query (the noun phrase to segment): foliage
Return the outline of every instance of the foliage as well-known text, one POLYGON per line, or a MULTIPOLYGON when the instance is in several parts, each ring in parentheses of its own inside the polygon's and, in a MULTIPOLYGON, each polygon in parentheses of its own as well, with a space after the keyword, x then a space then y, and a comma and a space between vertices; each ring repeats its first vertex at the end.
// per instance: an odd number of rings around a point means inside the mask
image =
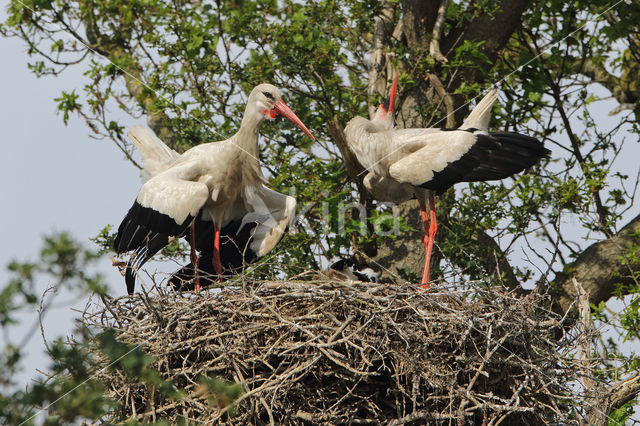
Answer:
MULTIPOLYGON (((39 76, 58 75, 68 67, 83 67, 85 79, 55 100, 65 124, 76 114, 86 122, 93 137, 111 140, 131 161, 132 145, 125 139, 123 127, 109 113, 117 108, 134 117, 146 115, 148 124, 174 149, 181 151, 199 143, 227 138, 238 127, 246 94, 256 84, 267 80, 283 88, 286 100, 317 137, 316 143, 294 131, 288 123, 265 123, 261 130, 261 162, 273 189, 297 196, 300 214, 292 230, 265 261, 280 268, 275 272, 285 276, 322 266, 322 260, 337 254, 352 254, 367 244, 382 246, 392 240, 415 240, 414 227, 400 221, 399 233, 387 236, 372 232, 386 210, 367 195, 360 178, 344 168, 342 156, 330 131, 334 118, 343 125, 354 115, 364 115, 386 95, 370 78, 374 70, 383 84, 388 75, 370 64, 370 53, 377 45, 379 16, 391 7, 388 37, 382 39, 386 60, 402 71, 399 122, 407 125, 442 126, 453 117, 458 124, 467 112, 466 103, 494 82, 502 88, 500 101, 493 111, 492 129, 519 131, 540 138, 553 150, 551 159, 529 173, 499 182, 462 185, 441 197, 437 210, 442 219, 437 241, 443 274, 501 284, 512 275, 518 284, 545 284, 572 270, 589 243, 612 238, 637 210, 638 170, 624 163, 637 151, 640 90, 639 2, 598 0, 561 2, 557 0, 450 2, 439 43, 446 62, 429 53, 432 29, 423 27, 433 16, 414 19, 421 11, 412 0, 388 1, 323 0, 311 2, 270 1, 50 0, 12 0, 1 34, 22 37, 29 45, 30 69, 39 76), (503 39, 496 37, 507 25, 495 25, 507 3, 511 12, 520 4, 526 4, 503 39), (369 220, 361 225, 347 206, 362 201, 369 220), (603 125, 602 112, 613 100, 618 104, 613 121, 603 125), (438 95, 438 82, 447 95, 438 95), (403 25, 399 36, 389 36, 403 25)), ((610 323, 618 320, 627 339, 637 339, 640 313, 636 235, 622 262, 626 270, 613 290, 596 302, 595 315, 610 323), (599 304, 611 296, 632 295, 622 315, 610 315, 599 304)), ((92 279, 79 271, 68 270, 71 257, 90 260, 86 253, 63 250, 65 243, 59 241, 61 266, 44 267, 37 263, 11 266, 22 279, 12 282, 0 292, 0 323, 5 326, 15 321, 14 310, 35 303, 37 293, 30 286, 32 273, 63 274, 69 282, 92 279)), ((603 372, 619 355, 614 341, 603 344, 603 372)), ((417 272, 398 258, 395 264, 382 265, 407 278, 417 272)), ((636 368, 632 363, 605 375, 609 381, 636 368)), ((114 236, 106 229, 95 240, 107 246, 114 236)), ((15 350, 8 347, 3 359, 11 369, 15 350)), ((183 249, 173 246, 165 255, 173 256, 183 249)), ((103 293, 97 277, 90 288, 103 293)))
MULTIPOLYGON (((254 84, 268 80, 284 88, 286 99, 319 138, 315 144, 286 124, 263 125, 260 157, 275 189, 296 194, 300 206, 305 206, 304 232, 285 237, 274 262, 299 267, 319 267, 320 257, 352 252, 354 242, 366 243, 366 234, 354 238, 331 227, 339 218, 323 217, 322 205, 361 201, 363 189, 344 174, 341 156, 326 127, 335 114, 342 124, 355 115, 366 115, 368 103, 378 104, 380 95, 367 96, 368 56, 372 41, 372 24, 386 3, 326 0, 312 3, 287 2, 193 2, 64 0, 57 2, 11 2, 3 34, 20 35, 29 43, 33 70, 40 75, 57 74, 80 61, 86 69, 84 85, 56 99, 65 124, 72 113, 78 113, 89 124, 94 137, 111 139, 129 156, 133 146, 123 137, 123 129, 108 116, 112 106, 135 116, 147 113, 150 125, 175 149, 182 150, 196 144, 229 136, 239 124, 244 96, 254 84)), ((626 174, 614 172, 623 143, 616 140, 626 121, 609 131, 599 128, 587 105, 595 101, 590 84, 599 77, 574 78, 580 57, 603 69, 598 72, 622 70, 637 59, 636 40, 628 36, 636 6, 623 2, 600 19, 607 2, 576 2, 568 5, 541 1, 524 11, 522 28, 514 33, 500 56, 483 41, 464 36, 451 47, 448 63, 435 62, 406 40, 392 40, 393 61, 406 71, 401 80, 403 93, 422 89, 429 73, 436 73, 452 94, 476 95, 486 82, 503 81, 505 101, 494 113, 499 126, 537 135, 554 147, 554 161, 540 175, 523 177, 497 185, 478 184, 460 188, 458 198, 470 201, 445 207, 463 229, 441 229, 443 255, 475 278, 486 277, 487 269, 474 267, 455 247, 461 236, 480 231, 491 233, 508 252, 513 248, 532 245, 530 238, 537 234, 534 251, 544 267, 542 276, 569 263, 579 252, 580 240, 567 235, 610 235, 635 194, 626 174), (566 225, 574 217, 583 225, 582 234, 566 225), (559 115, 576 117, 571 123, 552 118, 559 115), (459 77, 469 70, 476 80, 459 77)), ((443 35, 455 35, 463 24, 484 15, 494 16, 501 12, 500 2, 496 0, 469 5, 451 5, 443 35)), ((422 102, 411 107, 436 126, 444 113, 434 103, 422 102)), ((516 263, 513 268, 520 277, 533 277, 532 265, 516 263)), ((376 204, 367 207, 369 216, 376 204)))
MULTIPOLYGON (((49 371, 45 377, 37 377, 32 384, 21 390, 15 377, 22 371, 26 346, 41 321, 45 321, 57 294, 73 292, 107 298, 100 273, 92 275, 87 273, 100 257, 94 253, 83 248, 66 233, 62 233, 45 237, 44 246, 36 262, 13 262, 8 266, 13 276, 3 289, 1 296, 2 328, 7 337, 9 328, 19 323, 18 318, 23 317, 25 312, 37 310, 40 316, 20 342, 6 342, 0 354, 0 424, 35 424, 37 415, 44 413, 44 425, 79 423, 86 420, 107 421, 119 407, 119 403, 106 396, 104 383, 96 378, 96 372, 103 368, 113 371, 117 370, 132 383, 142 383, 153 388, 160 395, 177 400, 183 396, 170 381, 162 377, 154 364, 155 358, 146 354, 144 347, 127 344, 118 340, 112 328, 100 329, 98 334, 84 326, 79 326, 73 335, 73 339, 57 339, 51 343, 45 343, 49 362, 49 371), (42 300, 36 295, 42 293, 39 282, 54 282, 53 286, 44 292, 42 300)), ((236 385, 221 383, 211 390, 211 398, 232 398, 237 394, 236 385)))
MULTIPOLYGON (((242 385, 229 382, 223 379, 215 378, 211 378, 204 375, 200 377, 199 382, 201 386, 200 390, 206 397, 210 406, 222 409, 234 403, 245 391, 242 385)), ((228 415, 233 418, 237 413, 237 408, 234 406, 228 410, 228 415)))
MULTIPOLYGON (((56 295, 70 291, 81 294, 105 294, 102 275, 89 273, 99 257, 94 253, 81 247, 66 232, 45 237, 39 259, 34 262, 22 262, 14 261, 7 267, 13 276, 2 290, 0 298, 1 325, 7 336, 9 328, 19 323, 17 319, 23 317, 24 312, 37 311, 39 316, 29 330, 29 324, 21 324, 27 331, 19 342, 6 342, 0 360, 2 391, 0 395, 0 421, 4 424, 35 424, 34 418, 41 410, 45 412, 45 424, 66 424, 86 419, 98 419, 113 408, 113 402, 104 397, 104 385, 91 379, 91 368, 82 344, 59 339, 48 345, 47 349, 50 360, 50 375, 46 379, 38 378, 34 384, 25 389, 18 389, 15 377, 21 372, 25 347, 38 328, 38 321, 42 321, 52 308, 56 295), (52 282, 40 300, 43 290, 39 282, 52 282)), ((77 333, 77 337, 82 337, 83 333, 77 333)))

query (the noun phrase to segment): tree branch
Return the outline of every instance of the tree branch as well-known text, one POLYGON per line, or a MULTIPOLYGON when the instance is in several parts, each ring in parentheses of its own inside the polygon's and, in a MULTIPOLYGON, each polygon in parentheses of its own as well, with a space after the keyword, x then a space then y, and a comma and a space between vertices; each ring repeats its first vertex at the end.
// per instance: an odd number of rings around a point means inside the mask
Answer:
POLYGON ((330 121, 326 123, 328 131, 339 150, 345 165, 349 179, 358 185, 362 185, 363 174, 365 170, 360 164, 356 157, 349 147, 344 134, 344 130, 336 114, 334 115, 330 121))
MULTIPOLYGON (((573 263, 566 266, 564 271, 556 273, 555 278, 551 284, 555 298, 557 311, 563 314, 570 308, 576 297, 576 292, 572 282, 572 278, 578 280, 589 294, 589 302, 596 305, 609 299, 614 292, 618 284, 625 286, 637 286, 638 282, 634 274, 640 266, 629 259, 640 256, 640 215, 638 215, 612 237, 592 245, 582 252, 573 263), (633 256, 628 256, 630 249, 634 249, 633 256)), ((576 317, 577 313, 574 308, 570 315, 576 317)))
MULTIPOLYGON (((446 57, 454 48, 460 45, 460 40, 483 42, 478 48, 489 60, 485 63, 479 63, 474 68, 461 68, 452 87, 457 88, 462 82, 476 83, 482 80, 482 76, 495 62, 514 32, 520 25, 523 12, 530 5, 530 0, 502 0, 499 12, 494 15, 482 13, 466 25, 462 25, 452 31, 440 41, 440 46, 446 57)), ((463 110, 462 115, 467 112, 463 110)))
MULTIPOLYGON (((620 103, 619 107, 611 111, 608 115, 614 115, 624 110, 634 110, 636 113, 636 119, 640 122, 640 90, 637 84, 640 72, 640 64, 632 58, 628 58, 620 76, 610 73, 603 64, 599 64, 593 61, 589 58, 575 58, 564 63, 570 73, 583 75, 590 79, 589 83, 598 83, 611 92, 612 96, 620 103)), ((550 58, 550 54, 540 53, 541 60, 546 60, 550 58)), ((549 66, 554 69, 554 64, 549 66)))
MULTIPOLYGON (((625 80, 623 76, 617 76, 608 72, 603 65, 594 63, 590 58, 582 61, 574 60, 573 67, 573 71, 577 73, 582 74, 588 77, 594 82, 599 83, 612 93, 612 94, 620 104, 637 103, 640 101, 639 93, 628 86, 626 88, 623 84, 625 80)), ((625 67, 622 74, 628 74, 631 67, 625 67)))
POLYGON ((578 309, 578 360, 581 365, 582 380, 582 384, 584 388, 585 400, 584 402, 585 414, 588 424, 598 425, 607 423, 605 413, 600 407, 598 395, 602 395, 602 386, 599 382, 595 380, 591 363, 593 331, 593 326, 589 304, 588 294, 577 280, 573 278, 572 283, 577 294, 576 304, 578 309))
POLYGON ((504 252, 495 240, 483 230, 477 230, 475 236, 478 246, 484 248, 485 253, 483 266, 488 272, 495 271, 496 275, 500 277, 506 287, 514 290, 521 291, 522 289, 521 284, 514 272, 513 268, 510 264, 504 252))
MULTIPOLYGON (((551 90, 552 95, 564 126, 564 128, 570 141, 573 153, 585 177, 588 179, 593 176, 586 165, 586 160, 580 150, 580 141, 573 131, 572 126, 564 107, 560 87, 556 80, 552 76, 542 56, 540 58, 543 73, 551 90)), ((603 203, 599 192, 593 185, 590 189, 592 198, 596 208, 596 212, 598 216, 598 230, 604 233, 608 237, 614 235, 607 225, 607 211, 603 203)), ((530 38, 535 48, 531 48, 528 43, 526 44, 532 54, 538 54, 542 51, 537 43, 535 35, 532 31, 525 29, 524 31, 530 38)))
POLYGON ((386 1, 380 14, 376 17, 374 25, 375 25, 372 52, 370 57, 368 90, 369 106, 369 116, 372 117, 375 113, 376 107, 372 101, 375 94, 378 93, 385 97, 387 84, 387 73, 385 71, 388 60, 386 51, 393 31, 395 8, 396 7, 393 3, 386 1))
POLYGON ((438 10, 437 18, 433 28, 432 34, 432 38, 430 42, 429 48, 429 52, 432 57, 437 60, 444 63, 448 62, 445 56, 441 52, 440 48, 439 43, 441 37, 447 10, 450 0, 443 0, 438 10))
POLYGON ((158 110, 155 106, 156 96, 155 92, 144 83, 142 77, 142 68, 135 60, 131 54, 127 51, 125 46, 105 36, 101 33, 94 17, 92 13, 88 13, 83 18, 83 23, 86 29, 86 35, 92 49, 116 64, 129 63, 134 64, 123 71, 123 76, 127 90, 132 97, 137 100, 140 107, 147 115, 147 123, 151 129, 155 132, 158 137, 171 147, 175 147, 176 135, 169 125, 169 118, 163 110, 158 110))
POLYGON ((610 393, 608 405, 606 408, 606 414, 608 416, 614 411, 622 407, 623 405, 637 397, 640 392, 640 372, 637 373, 626 379, 614 385, 609 389, 610 393))
POLYGON ((442 83, 436 74, 432 73, 429 73, 429 80, 432 86, 435 90, 438 95, 442 100, 446 108, 446 122, 445 126, 448 128, 456 128, 455 106, 454 101, 452 97, 445 89, 442 83))

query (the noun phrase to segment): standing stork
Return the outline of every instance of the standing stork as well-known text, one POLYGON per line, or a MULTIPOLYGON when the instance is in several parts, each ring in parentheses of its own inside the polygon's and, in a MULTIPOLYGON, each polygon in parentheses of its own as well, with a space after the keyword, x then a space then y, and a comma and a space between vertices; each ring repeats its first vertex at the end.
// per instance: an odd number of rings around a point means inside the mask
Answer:
POLYGON ((120 225, 114 243, 116 253, 135 251, 128 263, 125 278, 128 293, 132 295, 135 285, 135 271, 174 238, 188 235, 191 247, 191 260, 196 278, 195 289, 200 289, 196 248, 203 245, 196 243, 196 227, 207 230, 206 223, 211 227, 212 244, 211 263, 218 276, 222 276, 223 265, 220 254, 221 229, 226 231, 230 241, 247 224, 252 227, 251 234, 235 245, 239 247, 245 242, 256 257, 261 257, 273 249, 284 233, 295 212, 295 199, 268 189, 258 161, 258 146, 259 126, 265 118, 272 120, 281 114, 313 139, 313 135, 289 107, 282 101, 279 89, 269 84, 260 84, 250 92, 239 131, 227 140, 198 145, 179 155, 168 147, 149 130, 140 126, 133 128, 130 135, 143 156, 143 165, 148 179, 143 185, 134 203, 120 225))
POLYGON ((477 105, 458 129, 426 128, 394 129, 394 103, 396 98, 398 74, 396 73, 392 86, 388 106, 384 104, 379 107, 371 120, 360 117, 352 118, 344 129, 348 145, 368 173, 363 180, 364 185, 378 200, 399 203, 415 197, 419 200, 424 229, 425 263, 421 284, 426 290, 430 284, 430 262, 437 225, 434 196, 440 195, 456 183, 499 180, 520 172, 537 163, 539 159, 551 154, 540 141, 532 137, 513 132, 488 132, 491 108, 497 97, 497 90, 491 90, 477 105), (429 203, 429 214, 426 208, 427 199, 429 203))

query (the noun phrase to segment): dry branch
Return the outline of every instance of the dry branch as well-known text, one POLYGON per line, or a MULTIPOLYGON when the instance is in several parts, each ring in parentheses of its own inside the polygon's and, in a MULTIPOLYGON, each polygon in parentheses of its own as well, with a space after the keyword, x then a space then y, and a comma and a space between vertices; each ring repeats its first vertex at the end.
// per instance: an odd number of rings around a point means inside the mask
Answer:
POLYGON ((156 357, 156 368, 187 395, 179 401, 167 400, 117 370, 100 373, 111 395, 123 404, 113 421, 119 421, 132 417, 142 422, 162 417, 174 422, 181 418, 199 422, 221 421, 236 424, 380 423, 403 424, 497 424, 525 424, 572 423, 568 417, 571 405, 561 406, 556 396, 570 393, 568 384, 575 381, 580 366, 567 362, 554 337, 561 326, 558 318, 541 307, 547 301, 541 295, 520 298, 490 290, 480 290, 473 293, 444 290, 427 293, 409 285, 288 281, 255 283, 255 289, 192 293, 165 293, 122 297, 85 316, 85 323, 100 328, 115 327, 121 341, 143 345, 146 351, 156 357), (229 408, 210 406, 197 388, 201 374, 241 383, 246 390, 237 402, 235 418, 229 408))

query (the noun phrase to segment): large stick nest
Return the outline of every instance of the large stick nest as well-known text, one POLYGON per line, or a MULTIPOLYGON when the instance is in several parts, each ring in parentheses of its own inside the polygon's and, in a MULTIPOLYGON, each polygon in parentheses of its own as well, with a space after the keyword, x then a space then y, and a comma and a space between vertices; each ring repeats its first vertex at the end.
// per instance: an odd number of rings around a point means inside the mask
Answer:
POLYGON ((142 422, 161 418, 199 422, 225 422, 242 424, 377 423, 404 424, 529 424, 568 423, 569 406, 560 402, 577 375, 556 341, 560 321, 541 307, 545 299, 535 295, 519 298, 490 290, 459 291, 435 290, 426 293, 413 286, 365 283, 299 282, 264 282, 251 289, 139 295, 111 300, 97 312, 85 315, 85 324, 116 328, 119 340, 142 345, 148 353, 156 357, 155 367, 185 393, 181 400, 169 400, 117 370, 100 372, 101 379, 107 383, 109 394, 123 404, 114 421, 133 417, 142 422), (197 382, 204 375, 241 383, 245 390, 232 409, 209 404, 197 382))

